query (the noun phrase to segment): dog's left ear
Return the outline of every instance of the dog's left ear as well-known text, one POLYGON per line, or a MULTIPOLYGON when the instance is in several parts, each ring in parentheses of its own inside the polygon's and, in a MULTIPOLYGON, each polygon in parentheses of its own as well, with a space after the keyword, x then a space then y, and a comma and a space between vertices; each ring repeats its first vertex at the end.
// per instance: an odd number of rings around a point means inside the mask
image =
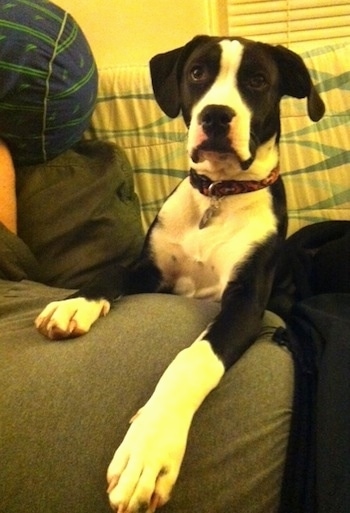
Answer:
POLYGON ((183 67, 188 57, 198 45, 210 40, 210 36, 197 36, 184 46, 155 56, 150 61, 150 70, 152 83, 155 99, 163 111, 170 117, 174 118, 178 116, 181 110, 180 93, 179 89, 181 76, 183 67))
POLYGON ((287 95, 298 98, 302 98, 307 97, 307 103, 308 115, 312 121, 317 121, 321 119, 325 112, 325 106, 316 89, 312 82, 310 75, 301 57, 294 52, 282 46, 273 47, 274 59, 279 69, 281 78, 281 95, 287 95))

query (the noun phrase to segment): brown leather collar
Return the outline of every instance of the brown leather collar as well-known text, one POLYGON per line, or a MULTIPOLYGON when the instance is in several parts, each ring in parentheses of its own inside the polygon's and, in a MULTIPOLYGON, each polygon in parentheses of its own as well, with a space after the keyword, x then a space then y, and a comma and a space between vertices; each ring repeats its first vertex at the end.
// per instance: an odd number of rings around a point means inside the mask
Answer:
POLYGON ((244 181, 236 180, 228 180, 216 181, 214 182, 206 176, 198 174, 192 168, 190 171, 190 181, 191 185, 204 195, 210 197, 220 198, 224 196, 252 192, 268 187, 274 183, 279 178, 279 168, 277 165, 265 179, 259 181, 257 180, 248 180, 244 181))

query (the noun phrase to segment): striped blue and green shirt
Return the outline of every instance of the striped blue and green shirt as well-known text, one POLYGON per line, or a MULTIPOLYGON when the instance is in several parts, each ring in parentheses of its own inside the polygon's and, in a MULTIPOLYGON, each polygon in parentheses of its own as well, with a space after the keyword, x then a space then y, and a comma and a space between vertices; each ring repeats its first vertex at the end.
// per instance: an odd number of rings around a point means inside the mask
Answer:
POLYGON ((33 164, 52 159, 69 148, 80 139, 89 122, 96 100, 98 79, 95 61, 84 35, 74 19, 66 12, 47 0, 0 0, 0 137, 7 143, 16 164, 33 164))

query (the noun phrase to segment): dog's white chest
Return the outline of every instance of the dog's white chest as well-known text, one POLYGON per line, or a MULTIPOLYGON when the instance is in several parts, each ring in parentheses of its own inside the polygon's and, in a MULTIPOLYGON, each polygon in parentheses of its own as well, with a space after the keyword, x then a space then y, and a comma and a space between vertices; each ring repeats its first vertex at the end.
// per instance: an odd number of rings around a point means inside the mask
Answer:
POLYGON ((210 231, 207 227, 207 234, 197 228, 193 226, 183 231, 180 241, 168 238, 164 240, 165 244, 161 248, 161 252, 157 254, 157 258, 161 263, 162 272, 166 282, 172 287, 174 293, 187 296, 212 299, 217 301, 221 296, 221 278, 225 274, 223 254, 230 251, 228 245, 216 237, 212 225, 210 231))
POLYGON ((159 222, 152 232, 151 245, 155 262, 162 272, 164 286, 176 294, 219 301, 228 282, 233 279, 239 267, 246 259, 257 244, 263 242, 276 228, 275 218, 272 211, 270 194, 266 190, 246 195, 224 197, 220 202, 217 210, 204 228, 200 229, 200 224, 210 205, 210 200, 193 189, 186 179, 164 205, 159 215, 159 222))

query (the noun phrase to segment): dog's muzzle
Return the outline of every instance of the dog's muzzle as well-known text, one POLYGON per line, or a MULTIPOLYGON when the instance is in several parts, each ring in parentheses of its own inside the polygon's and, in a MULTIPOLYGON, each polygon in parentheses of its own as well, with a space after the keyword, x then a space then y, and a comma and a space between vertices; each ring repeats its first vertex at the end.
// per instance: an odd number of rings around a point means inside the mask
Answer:
POLYGON ((231 123, 237 113, 231 108, 225 105, 207 105, 199 114, 197 120, 198 125, 202 131, 203 137, 202 141, 192 150, 191 159, 195 164, 203 160, 223 160, 231 158, 238 160, 242 169, 245 170, 249 168, 254 158, 252 157, 246 160, 242 160, 235 150, 230 136, 231 128, 231 123))

